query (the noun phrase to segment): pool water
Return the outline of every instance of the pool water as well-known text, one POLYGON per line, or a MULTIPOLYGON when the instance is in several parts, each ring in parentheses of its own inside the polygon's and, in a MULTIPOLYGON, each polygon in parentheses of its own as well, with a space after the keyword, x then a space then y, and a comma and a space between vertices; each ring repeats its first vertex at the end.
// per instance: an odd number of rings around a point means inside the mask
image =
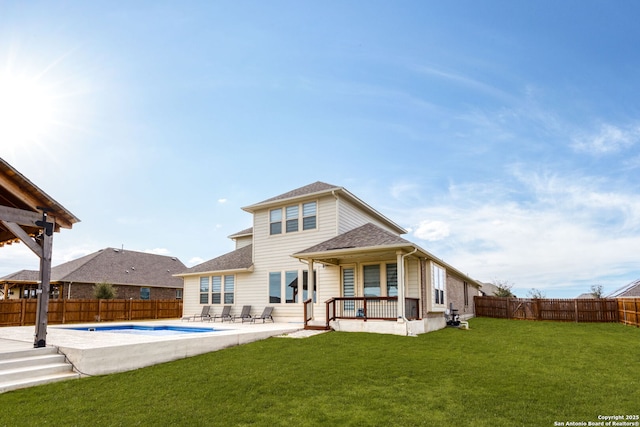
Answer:
POLYGON ((66 328, 68 329, 93 332, 103 332, 127 334, 164 336, 171 335, 189 334, 198 333, 214 332, 219 331, 213 328, 195 327, 165 326, 126 325, 118 325, 114 326, 98 326, 92 327, 66 328))

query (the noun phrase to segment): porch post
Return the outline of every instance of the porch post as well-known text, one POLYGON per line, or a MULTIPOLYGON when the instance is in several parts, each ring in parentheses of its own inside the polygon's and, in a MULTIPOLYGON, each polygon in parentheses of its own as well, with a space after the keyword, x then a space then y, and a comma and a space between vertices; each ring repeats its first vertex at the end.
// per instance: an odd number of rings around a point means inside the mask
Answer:
POLYGON ((308 268, 309 268, 307 276, 308 278, 308 298, 311 298, 312 302, 309 306, 309 311, 310 309, 309 315, 313 320, 314 316, 314 301, 313 299, 315 288, 314 262, 313 259, 308 259, 308 268))
POLYGON ((402 251, 396 251, 397 258, 398 292, 397 307, 397 311, 398 321, 404 321, 405 317, 405 271, 404 260, 402 251))

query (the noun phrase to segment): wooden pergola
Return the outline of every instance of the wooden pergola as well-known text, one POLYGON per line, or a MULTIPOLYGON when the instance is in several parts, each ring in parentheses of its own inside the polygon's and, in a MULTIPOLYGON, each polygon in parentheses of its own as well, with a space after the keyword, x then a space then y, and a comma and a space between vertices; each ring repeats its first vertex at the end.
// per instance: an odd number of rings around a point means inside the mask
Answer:
POLYGON ((4 160, 0 157, 0 246, 13 243, 22 242, 40 258, 40 281, 37 292, 37 307, 34 347, 46 347, 46 340, 51 269, 53 234, 63 228, 71 229, 74 223, 79 223, 79 219, 21 174, 4 160))

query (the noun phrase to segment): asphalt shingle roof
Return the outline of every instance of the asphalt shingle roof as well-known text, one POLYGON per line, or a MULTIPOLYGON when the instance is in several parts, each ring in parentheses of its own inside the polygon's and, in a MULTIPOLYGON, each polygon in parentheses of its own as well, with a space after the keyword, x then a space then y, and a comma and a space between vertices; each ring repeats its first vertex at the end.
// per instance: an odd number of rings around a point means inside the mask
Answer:
POLYGON ((253 264, 252 255, 252 249, 253 245, 248 245, 200 264, 190 268, 182 273, 186 274, 234 270, 250 268, 253 264))
POLYGON ((314 253, 334 250, 356 248, 364 248, 380 246, 391 246, 395 245, 402 246, 406 245, 410 246, 414 246, 414 244, 402 238, 371 223, 366 224, 299 252, 296 254, 307 253, 314 253))
MULTIPOLYGON (((107 248, 80 258, 64 263, 52 268, 51 273, 51 282, 58 282, 95 283, 106 282, 116 285, 128 285, 158 287, 183 288, 183 279, 172 276, 184 271, 186 267, 181 261, 173 257, 133 251, 110 248, 107 248)), ((1 281, 16 280, 39 280, 39 272, 35 271, 24 270, 5 277, 1 281)))
POLYGON ((274 197, 268 199, 256 204, 261 204, 270 202, 280 200, 303 196, 309 194, 335 189, 339 189, 340 187, 322 182, 318 181, 317 182, 298 188, 274 197))

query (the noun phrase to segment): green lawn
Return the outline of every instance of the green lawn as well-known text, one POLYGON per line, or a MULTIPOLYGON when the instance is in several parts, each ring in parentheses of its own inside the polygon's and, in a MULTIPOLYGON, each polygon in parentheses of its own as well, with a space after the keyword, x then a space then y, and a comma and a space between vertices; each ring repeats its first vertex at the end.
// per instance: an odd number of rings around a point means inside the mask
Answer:
POLYGON ((480 318, 471 320, 469 330, 447 329, 415 337, 331 332, 305 339, 271 339, 130 372, 54 384, 0 394, 0 425, 110 426, 115 425, 193 426, 204 425, 318 426, 553 426, 555 422, 580 421, 598 421, 598 415, 632 415, 640 413, 640 329, 619 324, 587 324, 515 321, 480 318))

